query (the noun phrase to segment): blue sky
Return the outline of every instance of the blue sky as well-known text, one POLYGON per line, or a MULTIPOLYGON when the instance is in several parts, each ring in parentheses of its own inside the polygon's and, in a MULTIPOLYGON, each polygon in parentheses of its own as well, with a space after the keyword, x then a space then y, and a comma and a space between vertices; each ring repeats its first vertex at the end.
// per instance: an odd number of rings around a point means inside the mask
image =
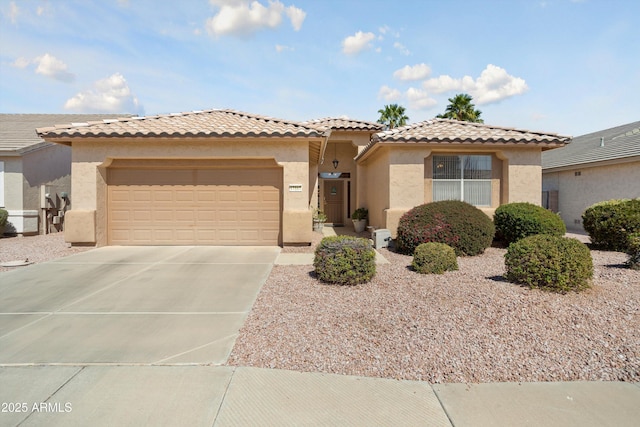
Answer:
POLYGON ((218 108, 228 108, 293 120, 345 116, 374 122, 384 104, 398 103, 406 107, 411 123, 431 118, 444 111, 448 99, 458 93, 470 93, 487 124, 579 135, 640 119, 640 2, 633 0, 457 0, 388 1, 368 0, 186 0, 181 2, 149 0, 14 0, 0 0, 0 113, 131 113, 146 115, 218 108))

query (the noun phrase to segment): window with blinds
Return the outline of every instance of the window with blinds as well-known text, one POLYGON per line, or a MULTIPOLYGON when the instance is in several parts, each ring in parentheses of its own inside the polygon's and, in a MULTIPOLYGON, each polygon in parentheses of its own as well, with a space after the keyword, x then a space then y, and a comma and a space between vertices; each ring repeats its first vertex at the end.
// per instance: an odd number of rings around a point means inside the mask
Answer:
POLYGON ((433 155, 433 201, 450 200, 459 200, 467 202, 475 206, 491 206, 491 184, 492 164, 490 155, 433 155))

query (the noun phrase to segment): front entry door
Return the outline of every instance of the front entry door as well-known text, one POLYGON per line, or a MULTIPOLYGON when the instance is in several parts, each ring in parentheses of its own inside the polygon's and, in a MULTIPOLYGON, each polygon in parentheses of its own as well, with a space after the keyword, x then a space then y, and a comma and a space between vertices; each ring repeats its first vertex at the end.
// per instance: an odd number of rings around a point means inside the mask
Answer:
POLYGON ((342 225, 344 223, 343 214, 343 181, 339 180, 324 180, 324 211, 327 216, 327 222, 330 223, 342 225))

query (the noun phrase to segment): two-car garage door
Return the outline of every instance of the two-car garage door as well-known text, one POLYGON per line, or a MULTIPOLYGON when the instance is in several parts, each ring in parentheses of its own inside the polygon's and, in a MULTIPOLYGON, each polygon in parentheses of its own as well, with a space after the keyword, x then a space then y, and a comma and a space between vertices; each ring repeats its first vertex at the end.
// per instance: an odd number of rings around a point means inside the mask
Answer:
POLYGON ((120 168, 109 168, 107 204, 108 208, 108 244, 114 245, 280 245, 281 184, 282 180, 281 169, 277 168, 120 168))

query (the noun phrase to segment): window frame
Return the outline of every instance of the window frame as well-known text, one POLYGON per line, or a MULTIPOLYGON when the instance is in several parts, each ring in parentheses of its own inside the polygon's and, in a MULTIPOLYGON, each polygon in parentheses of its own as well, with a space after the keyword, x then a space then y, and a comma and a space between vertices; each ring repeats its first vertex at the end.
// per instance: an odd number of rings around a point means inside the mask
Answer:
MULTIPOLYGON (((493 199, 492 190, 493 156, 490 154, 432 154, 432 201, 453 200, 467 201, 469 203, 465 198, 465 182, 473 182, 478 183, 483 182, 488 184, 488 204, 472 204, 477 207, 482 208, 488 208, 492 206, 493 199), (437 163, 445 159, 440 160, 437 158, 457 158, 457 169, 458 177, 454 178, 436 178, 437 163), (449 182, 460 183, 459 192, 459 197, 456 199, 436 199, 436 183, 449 182), (480 157, 488 161, 489 169, 479 169, 480 173, 484 172, 489 177, 483 178, 474 178, 472 177, 466 178, 465 175, 474 170, 465 168, 469 164, 468 160, 473 157, 480 157)), ((447 174, 446 170, 444 173, 447 174)))

